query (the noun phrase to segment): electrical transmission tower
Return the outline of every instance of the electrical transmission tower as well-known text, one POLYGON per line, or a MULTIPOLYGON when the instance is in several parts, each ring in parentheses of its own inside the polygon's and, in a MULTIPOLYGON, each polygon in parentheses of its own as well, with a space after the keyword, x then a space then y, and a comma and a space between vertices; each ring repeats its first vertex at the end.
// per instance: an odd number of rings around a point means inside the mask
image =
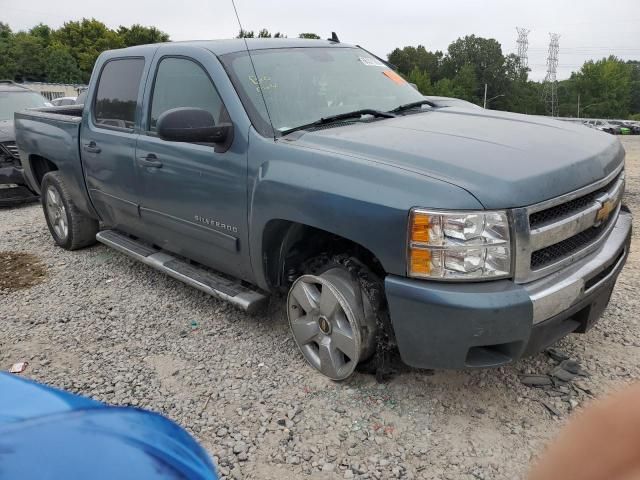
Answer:
POLYGON ((547 71, 544 82, 544 97, 548 112, 554 117, 558 115, 558 104, 557 89, 558 85, 556 76, 558 63, 559 43, 560 34, 550 33, 550 41, 547 60, 547 71))
POLYGON ((518 55, 520 62, 520 67, 524 70, 528 69, 528 56, 527 52, 528 48, 528 35, 530 30, 520 27, 516 27, 518 35, 517 43, 518 47, 518 55))

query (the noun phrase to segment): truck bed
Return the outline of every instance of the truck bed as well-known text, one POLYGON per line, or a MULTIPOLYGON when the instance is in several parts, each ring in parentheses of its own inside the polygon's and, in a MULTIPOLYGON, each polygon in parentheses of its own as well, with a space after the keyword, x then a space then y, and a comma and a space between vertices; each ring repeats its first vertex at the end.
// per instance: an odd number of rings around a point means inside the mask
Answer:
POLYGON ((28 110, 15 114, 16 141, 20 154, 26 180, 34 191, 40 193, 40 184, 42 175, 38 171, 42 162, 47 160, 54 163, 67 181, 67 186, 72 192, 82 211, 92 211, 85 187, 83 169, 81 162, 79 138, 82 115, 83 105, 71 105, 73 106, 47 107, 28 110))

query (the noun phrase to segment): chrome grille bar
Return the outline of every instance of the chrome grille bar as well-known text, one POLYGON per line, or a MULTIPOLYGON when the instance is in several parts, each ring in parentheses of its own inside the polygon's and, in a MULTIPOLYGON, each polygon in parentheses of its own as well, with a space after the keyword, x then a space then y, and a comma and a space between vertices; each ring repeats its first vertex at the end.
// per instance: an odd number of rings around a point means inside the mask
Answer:
POLYGON ((608 237, 619 213, 622 196, 624 192, 624 179, 623 164, 602 180, 583 188, 565 195, 527 207, 513 209, 515 252, 515 273, 514 278, 517 283, 526 283, 541 278, 570 264, 596 250, 608 237), (591 228, 602 226, 602 233, 583 247, 538 268, 532 266, 531 261, 533 253, 545 248, 549 248, 582 233, 591 228), (594 197, 580 209, 572 211, 566 215, 533 228, 530 225, 530 218, 532 214, 567 204, 590 194, 594 197), (605 218, 598 218, 599 211, 602 215, 605 204, 611 210, 605 218))

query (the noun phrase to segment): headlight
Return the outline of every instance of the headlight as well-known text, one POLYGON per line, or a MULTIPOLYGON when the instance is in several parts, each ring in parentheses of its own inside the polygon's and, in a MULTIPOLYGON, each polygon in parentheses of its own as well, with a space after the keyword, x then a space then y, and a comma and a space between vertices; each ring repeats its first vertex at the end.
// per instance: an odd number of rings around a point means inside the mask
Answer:
POLYGON ((408 260, 408 274, 413 277, 437 279, 476 279, 508 277, 511 273, 511 249, 508 217, 505 211, 451 212, 430 211, 419 209, 412 209, 410 216, 408 260))

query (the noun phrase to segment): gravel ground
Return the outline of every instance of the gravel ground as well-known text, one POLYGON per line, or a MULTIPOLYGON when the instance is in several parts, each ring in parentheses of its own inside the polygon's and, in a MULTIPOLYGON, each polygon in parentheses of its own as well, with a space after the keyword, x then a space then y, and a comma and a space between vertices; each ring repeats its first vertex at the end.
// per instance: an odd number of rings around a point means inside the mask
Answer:
MULTIPOLYGON (((546 389, 525 388, 518 379, 521 373, 548 373, 557 363, 544 353, 508 367, 490 370, 425 372, 408 369, 393 376, 386 384, 377 384, 372 376, 359 373, 341 384, 325 379, 307 367, 291 339, 280 302, 275 300, 267 313, 251 317, 100 245, 72 253, 54 246, 38 204, 0 211, 0 251, 35 253, 47 272, 39 284, 12 292, 0 290, 0 368, 8 369, 13 362, 29 361, 24 376, 113 404, 139 406, 166 414, 192 432, 214 457, 222 475, 232 478, 353 478, 512 479, 522 476, 530 463, 571 414, 586 401, 640 377, 640 327, 638 319, 640 256, 635 250, 619 280, 610 305, 601 321, 586 335, 574 335, 560 342, 557 347, 579 361, 590 375, 570 384, 546 389)), ((627 150, 627 204, 640 212, 640 136, 621 138, 627 150)), ((637 218, 633 245, 639 242, 637 218)))

